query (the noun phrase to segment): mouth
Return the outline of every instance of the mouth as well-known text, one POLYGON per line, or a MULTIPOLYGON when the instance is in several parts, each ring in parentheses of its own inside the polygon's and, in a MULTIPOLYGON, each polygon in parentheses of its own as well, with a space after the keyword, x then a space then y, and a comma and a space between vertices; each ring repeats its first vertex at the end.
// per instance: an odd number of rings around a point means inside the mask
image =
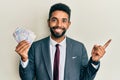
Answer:
POLYGON ((55 33, 60 33, 64 31, 65 29, 66 28, 55 27, 51 28, 53 29, 55 33))
POLYGON ((51 27, 50 30, 52 35, 57 38, 61 37, 65 34, 66 30, 65 28, 57 27, 51 27))
POLYGON ((63 30, 59 28, 53 30, 57 33, 59 33, 63 31, 63 30))

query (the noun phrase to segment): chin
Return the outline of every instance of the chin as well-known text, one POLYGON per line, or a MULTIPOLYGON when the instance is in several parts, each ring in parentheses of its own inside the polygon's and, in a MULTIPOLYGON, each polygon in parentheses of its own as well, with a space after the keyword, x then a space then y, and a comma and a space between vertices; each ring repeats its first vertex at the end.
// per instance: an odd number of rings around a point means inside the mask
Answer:
POLYGON ((51 35, 56 38, 60 38, 63 37, 66 32, 66 30, 62 31, 64 32, 58 33, 55 32, 51 29, 50 28, 51 35))

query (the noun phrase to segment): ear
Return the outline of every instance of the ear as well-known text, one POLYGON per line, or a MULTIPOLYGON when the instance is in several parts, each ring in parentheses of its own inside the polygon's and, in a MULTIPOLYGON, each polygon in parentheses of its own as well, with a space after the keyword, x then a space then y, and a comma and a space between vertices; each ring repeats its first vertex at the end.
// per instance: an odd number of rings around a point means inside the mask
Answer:
POLYGON ((69 20, 68 25, 67 30, 71 24, 71 20, 70 22, 69 20))
POLYGON ((49 28, 50 25, 50 20, 49 19, 47 20, 48 26, 49 28))

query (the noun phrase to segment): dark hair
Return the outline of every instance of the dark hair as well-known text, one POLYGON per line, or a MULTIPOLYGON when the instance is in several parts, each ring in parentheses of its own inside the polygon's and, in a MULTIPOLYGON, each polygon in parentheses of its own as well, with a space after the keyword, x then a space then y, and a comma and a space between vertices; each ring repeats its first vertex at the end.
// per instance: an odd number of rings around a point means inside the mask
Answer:
POLYGON ((58 4, 53 4, 55 5, 51 6, 49 13, 49 19, 47 20, 50 20, 50 16, 51 17, 53 12, 57 10, 60 10, 66 12, 68 15, 70 21, 71 10, 66 4, 60 3, 56 3, 58 4))

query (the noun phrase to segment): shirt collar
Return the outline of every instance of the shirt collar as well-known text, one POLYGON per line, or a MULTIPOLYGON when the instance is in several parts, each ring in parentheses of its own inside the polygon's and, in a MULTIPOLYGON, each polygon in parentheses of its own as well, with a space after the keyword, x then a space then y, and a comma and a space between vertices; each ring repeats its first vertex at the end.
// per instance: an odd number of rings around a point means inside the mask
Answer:
MULTIPOLYGON (((56 42, 56 41, 51 38, 51 35, 50 37, 50 45, 54 46, 59 43, 56 42)), ((66 44, 66 36, 63 41, 58 44, 61 46, 65 46, 66 44)))

